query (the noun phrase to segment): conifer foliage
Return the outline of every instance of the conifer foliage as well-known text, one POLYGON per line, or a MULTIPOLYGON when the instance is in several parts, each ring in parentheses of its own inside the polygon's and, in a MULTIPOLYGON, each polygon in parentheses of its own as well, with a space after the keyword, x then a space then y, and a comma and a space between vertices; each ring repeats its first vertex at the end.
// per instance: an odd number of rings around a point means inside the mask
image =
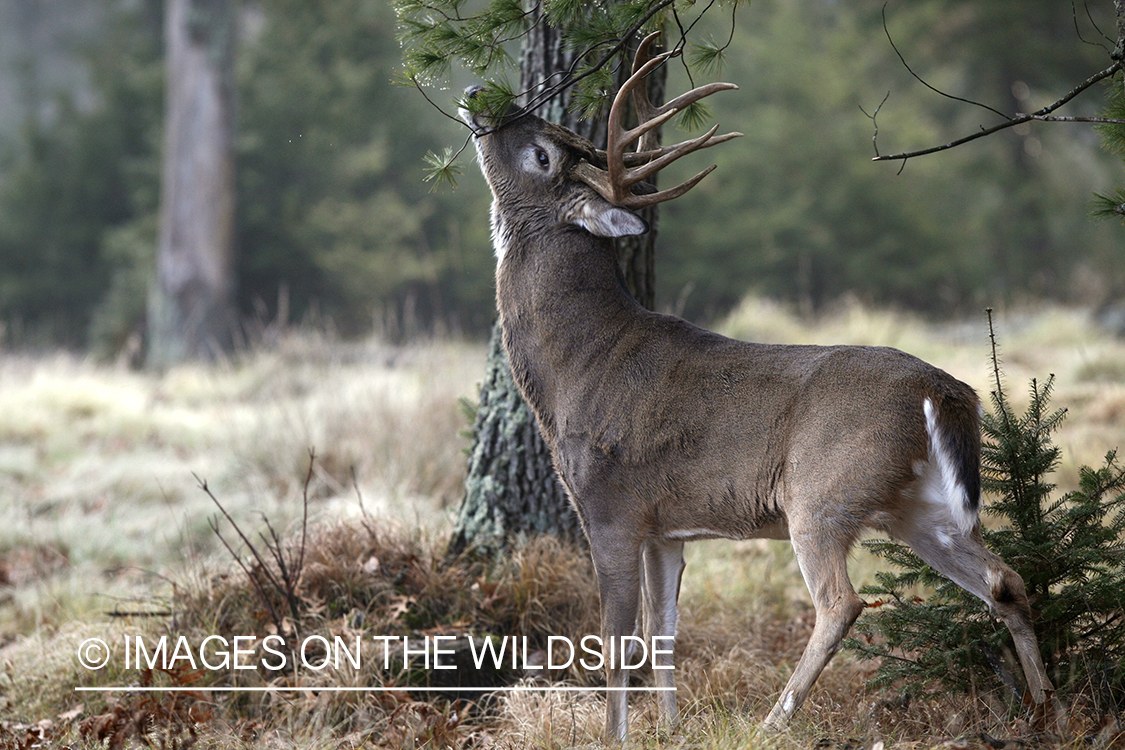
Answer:
MULTIPOLYGON (((1104 146, 1108 151, 1125 160, 1125 123, 1125 95, 1125 75, 1119 72, 1111 80, 1107 87, 1107 102, 1103 115, 1107 122, 1099 126, 1098 130, 1102 136, 1104 146)), ((1100 219, 1116 218, 1125 223, 1125 188, 1118 188, 1110 194, 1096 194, 1092 213, 1095 218, 1100 219)))
MULTIPOLYGON (((522 106, 521 113, 535 111, 569 89, 569 102, 583 119, 597 117, 615 86, 617 66, 627 62, 626 47, 638 34, 673 26, 679 30, 679 37, 665 42, 679 49, 688 45, 689 32, 708 10, 718 5, 714 1, 696 10, 690 3, 679 9, 671 0, 615 0, 593 6, 585 0, 545 0, 526 4, 519 0, 490 0, 487 4, 464 0, 394 0, 404 61, 396 82, 421 89, 446 86, 456 65, 485 80, 484 89, 464 105, 475 111, 503 113, 517 100, 522 106), (573 65, 562 74, 552 75, 528 91, 518 91, 506 76, 517 70, 517 46, 539 24, 558 30, 568 51, 575 54, 573 65)), ((729 41, 721 45, 707 38, 692 39, 685 66, 692 65, 711 73, 719 69, 729 41)), ((463 149, 427 154, 429 181, 454 185, 459 169, 454 162, 463 149)), ((697 102, 680 113, 680 124, 690 130, 708 118, 706 105, 697 102)), ((743 0, 728 0, 723 5, 730 10, 733 35, 734 12, 743 0)))
MULTIPOLYGON (((1103 716, 1125 708, 1125 470, 1113 450, 1100 468, 1081 467, 1078 489, 1058 496, 1050 479, 1059 462, 1060 451, 1051 438, 1067 411, 1049 407, 1054 379, 1030 382, 1030 405, 1018 415, 1006 395, 994 338, 992 410, 983 417, 982 486, 991 501, 982 507, 991 528, 982 529, 986 543, 1024 578, 1046 670, 1065 701, 1103 716)), ((930 568, 905 547, 889 541, 870 541, 866 546, 899 569, 878 574, 876 584, 860 590, 863 595, 875 596, 874 613, 862 618, 847 646, 862 657, 882 659, 870 684, 913 691, 937 684, 960 692, 987 692, 1005 685, 1018 698, 1022 691, 1007 629, 987 612, 987 606, 930 568)))

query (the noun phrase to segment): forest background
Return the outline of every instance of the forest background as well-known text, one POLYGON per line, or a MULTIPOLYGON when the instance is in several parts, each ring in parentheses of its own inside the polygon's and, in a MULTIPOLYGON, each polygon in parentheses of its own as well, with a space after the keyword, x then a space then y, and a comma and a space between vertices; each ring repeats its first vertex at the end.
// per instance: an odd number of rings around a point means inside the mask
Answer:
MULTIPOLYGON (((111 714, 104 699, 76 707, 73 688, 134 678, 80 669, 73 656, 83 638, 191 627, 263 632, 257 596, 224 555, 215 503, 229 510, 231 523, 302 530, 310 496, 319 580, 302 590, 302 627, 325 633, 365 617, 372 633, 439 625, 503 633, 595 628, 596 594, 587 555, 565 557, 553 543, 538 548, 540 577, 523 550, 493 580, 446 576, 446 530, 465 491, 465 435, 484 369, 484 338, 495 316, 486 190, 466 149, 456 190, 427 183, 424 154, 466 145, 468 132, 412 89, 391 85, 402 56, 388 0, 241 0, 235 65, 236 299, 250 352, 227 367, 195 364, 142 374, 95 360, 136 354, 156 271, 165 88, 164 0, 0 0, 0 496, 0 614, 0 709, 21 722, 0 727, 42 745, 44 717, 72 736, 111 714), (171 611, 175 617, 122 618, 119 609, 171 611), (282 334, 260 347, 254 334, 282 334)), ((1108 63, 1114 3, 918 0, 755 0, 738 6, 723 70, 696 69, 741 87, 714 100, 713 120, 747 135, 714 152, 721 169, 660 213, 656 305, 753 340, 892 345, 926 358, 987 393, 995 383, 982 307, 998 307, 1005 364, 1013 388, 1055 372, 1070 418, 1061 431, 1060 489, 1074 489, 1077 465, 1096 465, 1120 441, 1125 407, 1125 341, 1100 331, 1088 314, 1121 304, 1125 287, 1120 221, 1091 221, 1093 197, 1119 188, 1124 138, 1113 155, 1090 124, 1025 124, 935 156, 873 164, 874 145, 884 154, 947 142, 1000 121, 996 114, 927 89, 903 63, 935 88, 1012 113, 1046 106, 1108 63)), ((687 714, 711 747, 753 746, 757 722, 785 681, 813 622, 796 563, 786 545, 718 541, 693 545, 685 585, 685 659, 678 664, 687 714)), ((946 737, 961 734, 977 715, 1002 723, 1013 717, 1002 702, 947 700, 904 704, 856 698, 866 667, 841 658, 821 681, 791 746, 808 747, 826 731, 841 737, 946 737)), ((297 736, 296 746, 368 746, 406 735, 411 715, 434 731, 456 725, 466 747, 481 725, 417 702, 410 711, 310 698, 279 714, 266 702, 221 704, 210 722, 220 732, 262 725, 297 736)), ((601 709, 589 695, 567 705, 568 723, 549 703, 510 703, 488 728, 512 747, 569 745, 600 730, 601 709)), ((1107 92, 1099 85, 1066 106, 1069 115, 1102 114, 1107 92)), ((730 17, 717 7, 697 37, 727 44, 730 17)), ((448 113, 468 79, 457 73, 447 87, 424 92, 448 113)), ((709 162, 697 157, 661 179, 672 185, 709 162)), ((668 91, 687 89, 682 67, 672 66, 668 91)), ((858 582, 870 582, 875 565, 860 552, 858 582)))
MULTIPOLYGON (((661 214, 657 262, 657 305, 706 323, 728 312, 746 293, 766 294, 811 314, 847 296, 939 317, 976 317, 983 306, 1042 299, 1106 307, 1125 292, 1120 224, 1089 220, 1092 194, 1109 191, 1121 168, 1090 125, 1026 124, 942 154, 898 163, 871 163, 877 121, 880 153, 942 143, 997 121, 996 115, 925 89, 897 57, 889 35, 914 72, 936 88, 1010 113, 1044 106, 1104 65, 1112 9, 1057 2, 924 0, 920 2, 759 0, 741 8, 721 76, 741 89, 713 103, 713 119, 747 134, 722 152, 722 170, 661 214)), ((392 8, 383 0, 259 0, 242 4, 236 59, 236 302, 247 318, 319 321, 348 336, 377 331, 396 338, 431 331, 484 335, 494 315, 486 191, 467 155, 457 189, 438 191, 424 181, 424 153, 462 145, 468 133, 411 89, 391 85, 400 57, 392 8)), ((157 236, 164 80, 161 0, 27 0, 0 4, 0 344, 39 348, 61 345, 113 356, 143 327, 157 236)), ((1105 100, 1098 90, 1068 105, 1068 114, 1097 115, 1105 100)), ((428 92, 445 111, 452 111, 456 87, 428 92)), ((721 44, 731 27, 718 24, 712 31, 721 44)))

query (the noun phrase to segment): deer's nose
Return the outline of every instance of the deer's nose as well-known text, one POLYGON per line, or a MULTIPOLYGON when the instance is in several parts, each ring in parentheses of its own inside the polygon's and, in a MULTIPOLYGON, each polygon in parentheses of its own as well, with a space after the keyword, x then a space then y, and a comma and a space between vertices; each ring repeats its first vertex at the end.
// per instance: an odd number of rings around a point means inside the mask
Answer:
POLYGON ((480 85, 473 85, 465 88, 462 104, 458 110, 458 114, 461 120, 467 124, 474 133, 486 127, 485 123, 478 123, 475 116, 468 110, 468 102, 474 98, 484 87, 480 85))

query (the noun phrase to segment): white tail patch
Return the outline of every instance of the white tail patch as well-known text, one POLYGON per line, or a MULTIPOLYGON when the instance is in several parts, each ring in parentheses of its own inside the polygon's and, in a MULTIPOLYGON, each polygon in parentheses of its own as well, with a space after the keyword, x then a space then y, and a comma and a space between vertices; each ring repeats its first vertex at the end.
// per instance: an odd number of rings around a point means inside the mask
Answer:
POLYGON ((967 491, 958 478, 957 468, 937 422, 937 411, 930 398, 924 398, 923 405, 930 448, 930 457, 923 471, 923 497, 931 504, 945 507, 951 520, 962 534, 969 534, 977 522, 977 514, 971 510, 967 491))

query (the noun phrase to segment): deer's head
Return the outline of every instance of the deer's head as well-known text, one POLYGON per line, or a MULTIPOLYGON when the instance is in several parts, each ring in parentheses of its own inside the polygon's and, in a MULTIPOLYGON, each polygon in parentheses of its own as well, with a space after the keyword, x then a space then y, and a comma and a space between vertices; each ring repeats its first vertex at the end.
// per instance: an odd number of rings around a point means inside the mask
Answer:
MULTIPOLYGON (((538 225, 547 220, 550 226, 575 225, 601 238, 640 234, 648 230, 645 222, 629 210, 669 200, 685 193, 712 170, 712 166, 676 188, 656 193, 641 182, 684 154, 737 137, 738 132, 716 137, 717 125, 702 136, 664 149, 655 145, 655 130, 685 107, 714 92, 734 88, 734 84, 716 83, 697 88, 658 108, 651 106, 640 84, 650 71, 674 53, 648 56, 654 33, 640 44, 631 76, 618 92, 610 110, 607 151, 598 151, 588 140, 563 127, 529 114, 514 118, 473 113, 470 106, 460 109, 461 118, 473 129, 480 165, 494 196, 493 213, 494 231, 510 222, 533 221, 538 225), (628 132, 622 126, 624 103, 631 93, 641 123, 628 132), (626 148, 639 141, 638 150, 626 153, 626 148)), ((470 104, 481 88, 471 87, 465 91, 465 104, 470 104)), ((500 250, 503 231, 496 238, 500 250)))
MULTIPOLYGON (((567 224, 578 226, 597 236, 612 237, 640 234, 648 230, 645 222, 629 210, 612 204, 581 178, 584 171, 592 166, 605 171, 604 153, 600 156, 591 142, 567 129, 530 114, 509 121, 473 113, 463 108, 459 113, 476 133, 475 140, 480 166, 494 196, 494 222, 498 214, 510 221, 517 215, 547 219, 552 225, 567 224)), ((466 99, 474 97, 479 88, 474 86, 466 91, 466 99)))

